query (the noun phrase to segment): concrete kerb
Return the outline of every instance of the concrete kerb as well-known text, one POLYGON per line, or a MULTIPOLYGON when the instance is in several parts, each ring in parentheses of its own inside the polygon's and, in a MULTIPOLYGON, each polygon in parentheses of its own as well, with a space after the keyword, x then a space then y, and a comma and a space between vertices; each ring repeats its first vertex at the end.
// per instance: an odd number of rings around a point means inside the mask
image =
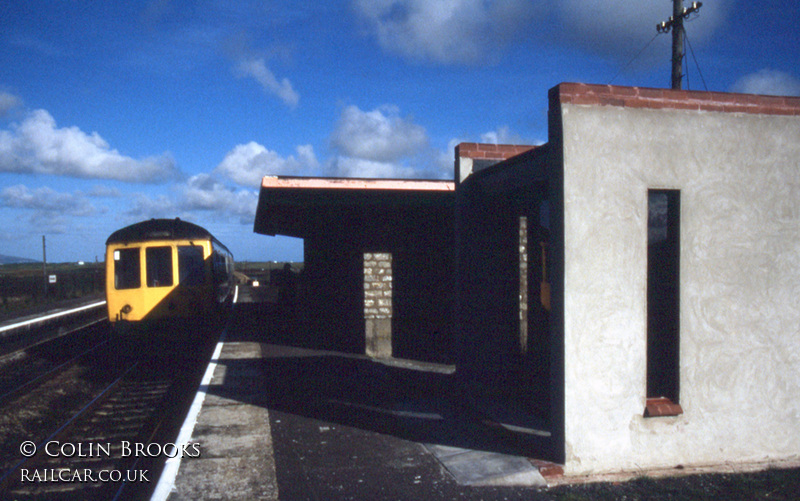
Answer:
POLYGON ((479 486, 520 486, 547 487, 547 482, 536 467, 531 464, 529 460, 523 457, 483 451, 472 450, 434 444, 423 444, 426 448, 443 466, 460 485, 479 486))

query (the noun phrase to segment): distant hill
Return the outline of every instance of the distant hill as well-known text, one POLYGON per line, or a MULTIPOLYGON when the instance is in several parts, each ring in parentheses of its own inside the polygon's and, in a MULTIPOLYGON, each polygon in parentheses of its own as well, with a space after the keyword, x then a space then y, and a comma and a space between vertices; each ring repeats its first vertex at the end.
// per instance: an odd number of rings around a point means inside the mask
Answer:
POLYGON ((31 259, 24 258, 11 256, 0 255, 0 265, 8 264, 31 263, 35 263, 39 261, 31 259))

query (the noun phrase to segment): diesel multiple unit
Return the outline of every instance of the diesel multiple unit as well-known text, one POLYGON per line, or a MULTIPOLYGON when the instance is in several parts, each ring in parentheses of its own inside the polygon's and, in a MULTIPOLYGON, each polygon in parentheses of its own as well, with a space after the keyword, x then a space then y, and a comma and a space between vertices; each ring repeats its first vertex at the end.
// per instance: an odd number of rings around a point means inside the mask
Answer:
POLYGON ((227 248, 201 226, 177 219, 153 219, 128 226, 112 233, 106 243, 106 291, 109 321, 117 325, 176 319, 202 319, 230 300, 234 286, 233 273, 234 266, 233 257, 227 248))

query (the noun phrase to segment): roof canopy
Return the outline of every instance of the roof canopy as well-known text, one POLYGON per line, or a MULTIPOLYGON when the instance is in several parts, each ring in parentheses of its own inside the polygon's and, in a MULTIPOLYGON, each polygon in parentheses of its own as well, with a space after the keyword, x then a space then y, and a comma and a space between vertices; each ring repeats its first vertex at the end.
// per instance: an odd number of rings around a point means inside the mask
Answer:
POLYGON ((267 176, 263 178, 254 227, 256 233, 271 235, 283 235, 305 238, 330 225, 341 226, 396 217, 409 217, 414 211, 439 210, 452 210, 454 187, 453 181, 427 180, 329 178, 282 177, 267 176))

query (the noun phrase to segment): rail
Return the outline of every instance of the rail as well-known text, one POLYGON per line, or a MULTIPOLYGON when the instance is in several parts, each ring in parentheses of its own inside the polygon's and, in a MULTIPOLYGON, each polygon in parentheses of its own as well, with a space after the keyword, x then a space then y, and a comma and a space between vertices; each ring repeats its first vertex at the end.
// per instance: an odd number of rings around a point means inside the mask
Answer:
POLYGON ((4 332, 35 324, 44 322, 56 318, 76 313, 105 305, 107 301, 104 300, 79 307, 50 314, 7 325, 0 327, 0 335, 4 332))
MULTIPOLYGON (((63 433, 79 418, 83 416, 91 410, 99 405, 123 379, 129 373, 138 366, 138 361, 130 366, 119 376, 88 403, 81 408, 78 412, 74 414, 56 430, 34 447, 34 451, 42 450, 46 444, 63 433)), ((24 458, 15 464, 0 476, 0 492, 5 491, 8 487, 12 479, 11 475, 20 469, 22 465, 33 463, 37 458, 33 456, 24 457, 24 458)))
POLYGON ((107 343, 107 340, 99 343, 73 357, 26 381, 0 395, 0 405, 37 384, 64 371, 68 368, 74 365, 80 360, 100 347, 107 343))

